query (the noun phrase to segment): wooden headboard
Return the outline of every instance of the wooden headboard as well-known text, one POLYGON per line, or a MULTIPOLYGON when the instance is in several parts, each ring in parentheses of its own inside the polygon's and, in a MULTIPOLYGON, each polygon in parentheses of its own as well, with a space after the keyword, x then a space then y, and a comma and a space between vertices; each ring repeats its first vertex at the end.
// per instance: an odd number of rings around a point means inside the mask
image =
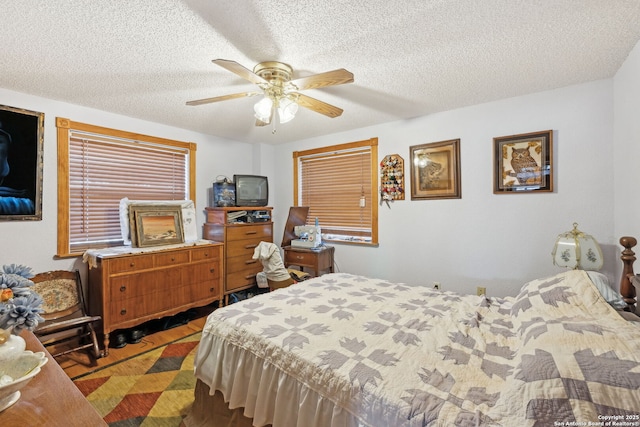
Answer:
POLYGON ((626 310, 629 311, 635 312, 636 308, 636 292, 635 288, 629 279, 634 276, 633 264, 636 259, 634 251, 632 249, 637 243, 637 238, 626 236, 620 238, 620 244, 625 248, 621 254, 621 259, 623 263, 623 270, 620 285, 620 292, 628 306, 626 310))

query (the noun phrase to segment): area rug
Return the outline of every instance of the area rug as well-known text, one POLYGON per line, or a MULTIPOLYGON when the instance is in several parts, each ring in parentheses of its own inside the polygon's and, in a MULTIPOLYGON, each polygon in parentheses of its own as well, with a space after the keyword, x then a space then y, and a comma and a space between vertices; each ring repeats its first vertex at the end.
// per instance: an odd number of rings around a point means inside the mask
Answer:
POLYGON ((188 408, 193 401, 196 380, 193 373, 194 359, 201 332, 187 337, 136 356, 73 379, 73 381, 110 427, 176 427, 180 426, 188 408))

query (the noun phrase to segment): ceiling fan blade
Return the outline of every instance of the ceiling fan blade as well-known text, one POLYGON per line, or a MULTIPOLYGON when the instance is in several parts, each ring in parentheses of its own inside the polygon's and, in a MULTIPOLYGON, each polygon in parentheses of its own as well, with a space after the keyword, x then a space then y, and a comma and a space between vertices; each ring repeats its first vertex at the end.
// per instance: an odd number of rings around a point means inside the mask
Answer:
POLYGON ((238 63, 234 61, 221 59, 216 59, 211 61, 220 66, 253 83, 258 84, 268 84, 268 82, 264 79, 238 63))
POLYGON ((226 95, 203 99, 190 101, 186 102, 186 105, 194 106, 222 101, 239 98, 246 97, 250 97, 263 94, 261 92, 246 92, 242 93, 239 93, 226 95))
POLYGON ((297 79, 290 82, 293 85, 299 90, 312 89, 349 83, 353 82, 354 78, 352 73, 344 69, 339 69, 331 71, 297 79))
POLYGON ((303 107, 314 111, 332 118, 338 117, 342 114, 343 110, 339 108, 311 97, 302 94, 296 93, 297 97, 297 104, 303 107))

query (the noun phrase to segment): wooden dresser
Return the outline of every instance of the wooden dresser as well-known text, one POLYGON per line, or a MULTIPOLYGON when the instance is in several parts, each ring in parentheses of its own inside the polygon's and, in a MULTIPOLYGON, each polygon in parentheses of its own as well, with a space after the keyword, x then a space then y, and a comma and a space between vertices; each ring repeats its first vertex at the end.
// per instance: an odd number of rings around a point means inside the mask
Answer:
POLYGON ((256 284, 256 274, 263 270, 262 262, 252 259, 255 248, 261 241, 273 242, 273 224, 271 220, 272 207, 206 207, 207 221, 204 225, 203 238, 224 243, 225 276, 224 283, 224 292, 225 297, 231 293, 252 287, 256 284), (245 210, 249 216, 242 218, 240 222, 233 219, 234 214, 245 210), (252 217, 256 213, 265 213, 266 217, 262 216, 258 218, 252 217), (264 220, 268 216, 268 220, 264 220))
POLYGON ((89 310, 91 314, 102 316, 105 355, 109 353, 109 334, 116 329, 130 328, 150 320, 177 314, 191 308, 206 305, 216 300, 222 301, 223 255, 223 244, 212 242, 205 244, 166 248, 159 247, 147 248, 137 253, 96 256, 96 265, 89 268, 89 310))

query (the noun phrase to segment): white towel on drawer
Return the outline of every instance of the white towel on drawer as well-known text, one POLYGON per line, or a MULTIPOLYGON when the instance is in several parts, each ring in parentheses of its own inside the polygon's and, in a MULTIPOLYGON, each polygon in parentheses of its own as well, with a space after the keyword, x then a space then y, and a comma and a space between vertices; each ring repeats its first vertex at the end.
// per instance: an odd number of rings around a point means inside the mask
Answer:
POLYGON ((263 242, 265 241, 259 243, 257 247, 254 250, 253 259, 257 259, 261 261, 263 266, 263 270, 269 280, 276 281, 281 281, 290 278, 288 270, 284 267, 279 248, 276 244, 269 242, 263 242))

